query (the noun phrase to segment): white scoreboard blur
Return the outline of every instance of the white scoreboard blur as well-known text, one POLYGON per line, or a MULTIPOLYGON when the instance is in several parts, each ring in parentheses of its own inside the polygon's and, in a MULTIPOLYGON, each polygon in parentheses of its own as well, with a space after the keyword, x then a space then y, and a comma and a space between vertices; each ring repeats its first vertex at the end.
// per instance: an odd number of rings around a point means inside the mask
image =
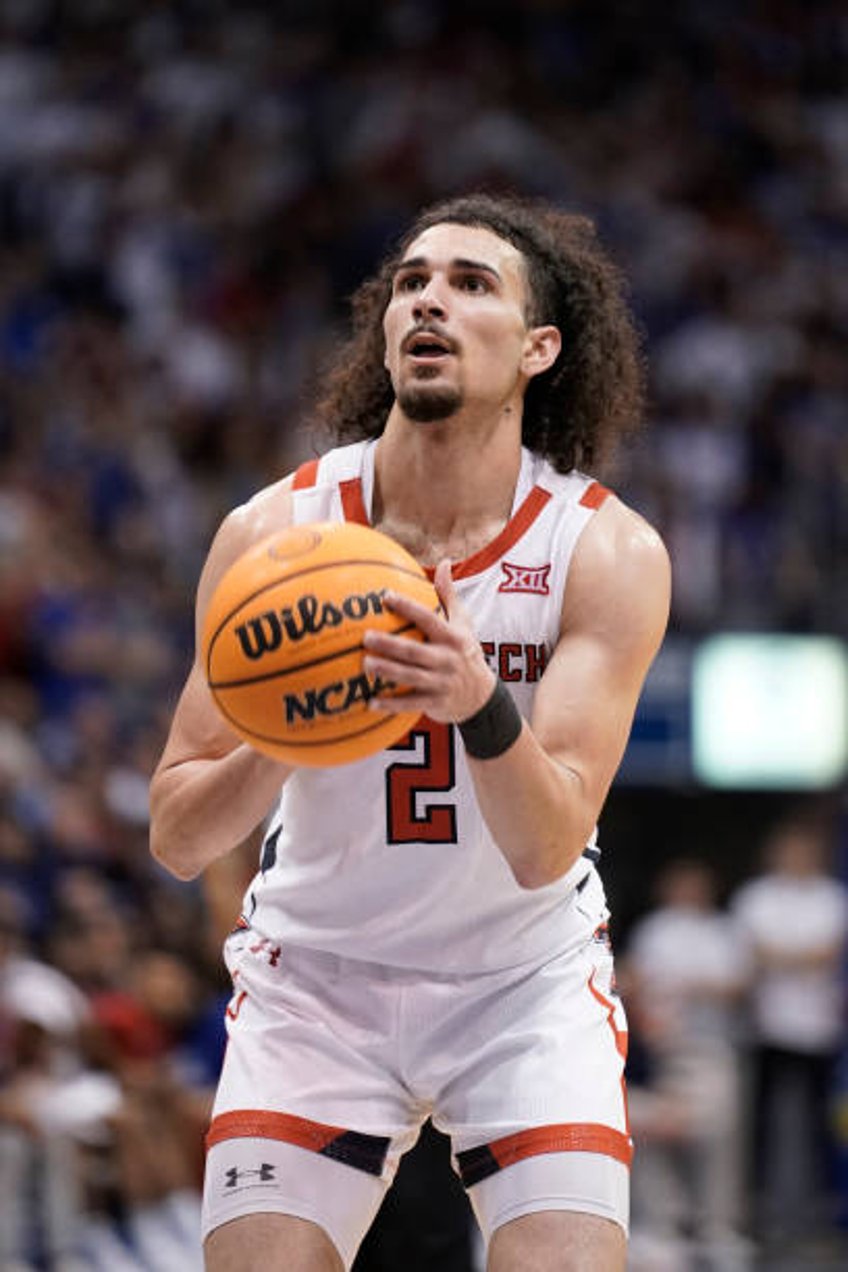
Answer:
POLYGON ((848 653, 845 642, 835 637, 725 633, 698 642, 693 651, 691 695, 692 757, 693 777, 707 786, 741 789, 823 789, 839 784, 848 770, 848 653))

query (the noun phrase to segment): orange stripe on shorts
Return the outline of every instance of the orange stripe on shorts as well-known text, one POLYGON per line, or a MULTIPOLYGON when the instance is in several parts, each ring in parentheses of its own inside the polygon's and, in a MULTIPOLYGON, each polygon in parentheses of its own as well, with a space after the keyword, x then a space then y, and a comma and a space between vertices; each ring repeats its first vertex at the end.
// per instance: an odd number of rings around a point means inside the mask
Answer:
POLYGON ((344 1132, 343 1128, 323 1124, 293 1115, 265 1110, 238 1110, 213 1117, 206 1138, 207 1149, 224 1140, 243 1137, 277 1139, 315 1151, 319 1151, 344 1132))
POLYGON ((237 1110, 220 1114, 213 1118, 206 1137, 207 1151, 216 1145, 235 1138, 258 1138, 281 1141, 318 1153, 370 1174, 381 1176, 384 1167, 390 1142, 389 1137, 377 1136, 321 1123, 295 1115, 267 1110, 237 1110))
POLYGON ((456 1154, 463 1185, 468 1188, 502 1169, 528 1157, 555 1152, 592 1152, 609 1156, 629 1167, 633 1157, 633 1145, 628 1135, 606 1125, 591 1123, 567 1123, 531 1128, 456 1154))

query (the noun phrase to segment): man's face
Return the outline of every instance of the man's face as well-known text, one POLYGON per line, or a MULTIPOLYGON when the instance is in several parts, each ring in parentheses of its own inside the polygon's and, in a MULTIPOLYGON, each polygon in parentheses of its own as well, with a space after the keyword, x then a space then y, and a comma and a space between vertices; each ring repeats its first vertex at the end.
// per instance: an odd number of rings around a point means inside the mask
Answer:
POLYGON ((525 318, 528 296, 524 259, 515 247, 485 228, 444 223, 428 228, 409 245, 394 276, 391 296, 383 320, 386 349, 385 361, 399 405, 408 418, 422 423, 449 417, 467 405, 500 410, 523 385, 522 370, 527 334, 525 318))

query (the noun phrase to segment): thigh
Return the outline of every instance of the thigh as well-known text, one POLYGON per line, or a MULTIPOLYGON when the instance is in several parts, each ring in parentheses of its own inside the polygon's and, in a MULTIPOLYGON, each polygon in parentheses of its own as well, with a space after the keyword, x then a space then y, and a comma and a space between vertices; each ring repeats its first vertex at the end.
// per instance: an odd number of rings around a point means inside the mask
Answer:
POLYGON ((544 1208, 560 1211, 581 1211, 614 1221, 626 1232, 629 1214, 629 1169, 632 1153, 624 1089, 627 1034, 622 1008, 614 989, 611 954, 600 935, 575 952, 552 961, 509 987, 500 986, 492 1001, 482 1001, 463 1021, 466 1062, 439 1097, 433 1122, 451 1135, 457 1166, 486 1240, 503 1223, 544 1208))
POLYGON ((615 1223, 589 1214, 541 1212, 515 1219, 498 1230, 490 1246, 487 1266, 488 1272, 624 1272, 626 1257, 626 1242, 623 1230, 615 1223))
MULTIPOLYGON (((252 935, 244 936, 241 950, 228 947, 228 961, 234 981, 234 994, 227 1009, 227 1047, 215 1100, 213 1122, 238 1111, 255 1113, 257 1121, 265 1114, 285 1114, 296 1122, 311 1122, 357 1134, 363 1141, 387 1140, 387 1160, 394 1156, 395 1138, 407 1136, 414 1143, 421 1119, 412 1108, 409 1093, 400 1074, 396 1028, 398 990, 392 979, 367 964, 357 964, 318 952, 271 944, 252 935)), ((355 1153, 356 1144, 350 1141, 333 1149, 337 1157, 347 1148, 355 1153)))
POLYGON ((573 1216, 586 1216, 602 1221, 604 1232, 609 1225, 619 1228, 622 1241, 626 1235, 629 1216, 630 1175, 628 1167, 607 1154, 569 1151, 557 1151, 527 1157, 489 1175, 469 1190, 469 1198, 480 1229, 487 1243, 494 1246, 500 1232, 520 1218, 542 1214, 561 1215, 564 1224, 573 1216))
MULTIPOLYGON (((202 1230, 206 1238, 207 1260, 215 1256, 214 1272, 225 1272, 229 1250, 239 1247, 233 1234, 243 1230, 249 1237, 244 1248, 252 1257, 249 1266, 265 1272, 273 1272, 278 1267, 297 1269, 301 1263, 278 1262, 278 1244, 287 1257, 289 1249, 330 1250, 337 1262, 327 1262, 327 1268, 350 1268, 360 1244, 376 1215, 389 1184, 378 1177, 307 1149, 269 1138, 242 1137, 214 1144, 207 1156, 204 1186, 202 1230), (252 1261, 255 1247, 274 1254, 268 1262, 252 1261), (284 1218, 297 1223, 281 1223, 284 1218)), ((232 1264, 244 1272, 243 1265, 232 1264)))
POLYGON ((394 1174, 401 1153, 416 1140, 420 1118, 395 1070, 392 985, 334 958, 273 946, 250 935, 240 950, 227 950, 236 989, 228 1010, 228 1044, 208 1134, 202 1229, 207 1236, 243 1217, 265 1214, 300 1218, 328 1236, 345 1266, 349 1266, 394 1174))
POLYGON ((343 1272, 343 1263, 337 1251, 325 1233, 313 1223, 297 1218, 274 1214, 255 1214, 231 1221, 218 1228, 208 1237, 204 1247, 206 1272, 283 1272, 343 1272))

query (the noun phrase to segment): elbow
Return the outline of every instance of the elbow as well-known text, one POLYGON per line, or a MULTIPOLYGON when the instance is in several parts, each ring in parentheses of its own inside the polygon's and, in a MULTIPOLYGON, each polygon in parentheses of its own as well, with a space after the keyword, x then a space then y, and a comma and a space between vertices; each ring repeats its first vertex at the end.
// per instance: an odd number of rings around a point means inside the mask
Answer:
POLYGON ((535 891, 554 883, 567 873, 573 863, 571 859, 563 859, 560 852, 557 857, 536 857, 518 862, 510 862, 513 876, 519 887, 526 891, 535 891))
POLYGON ((149 845, 151 855, 156 862, 177 879, 183 882, 190 882, 199 876, 201 868, 191 855, 180 848, 176 837, 164 832, 155 822, 151 823, 149 845))
POLYGON ((150 849, 153 859, 175 878, 182 882, 190 882, 198 878, 202 871, 202 867, 187 857, 180 856, 170 848, 164 847, 151 837, 150 849))
POLYGON ((520 867, 512 867, 512 872, 518 886, 524 891, 535 891, 555 882, 567 872, 567 867, 557 870, 550 870, 534 864, 520 867))
POLYGON ((564 844, 560 839, 530 855, 510 861, 510 868, 517 884, 522 890, 531 891, 538 890, 553 884, 566 875, 580 858, 588 841, 588 837, 564 844))
POLYGON ((172 802, 165 797, 165 793, 155 780, 151 787, 151 801, 149 835, 149 848, 152 858, 169 873, 180 881, 191 882, 201 873, 202 865, 198 859, 198 854, 192 851, 184 831, 175 817, 172 802))

